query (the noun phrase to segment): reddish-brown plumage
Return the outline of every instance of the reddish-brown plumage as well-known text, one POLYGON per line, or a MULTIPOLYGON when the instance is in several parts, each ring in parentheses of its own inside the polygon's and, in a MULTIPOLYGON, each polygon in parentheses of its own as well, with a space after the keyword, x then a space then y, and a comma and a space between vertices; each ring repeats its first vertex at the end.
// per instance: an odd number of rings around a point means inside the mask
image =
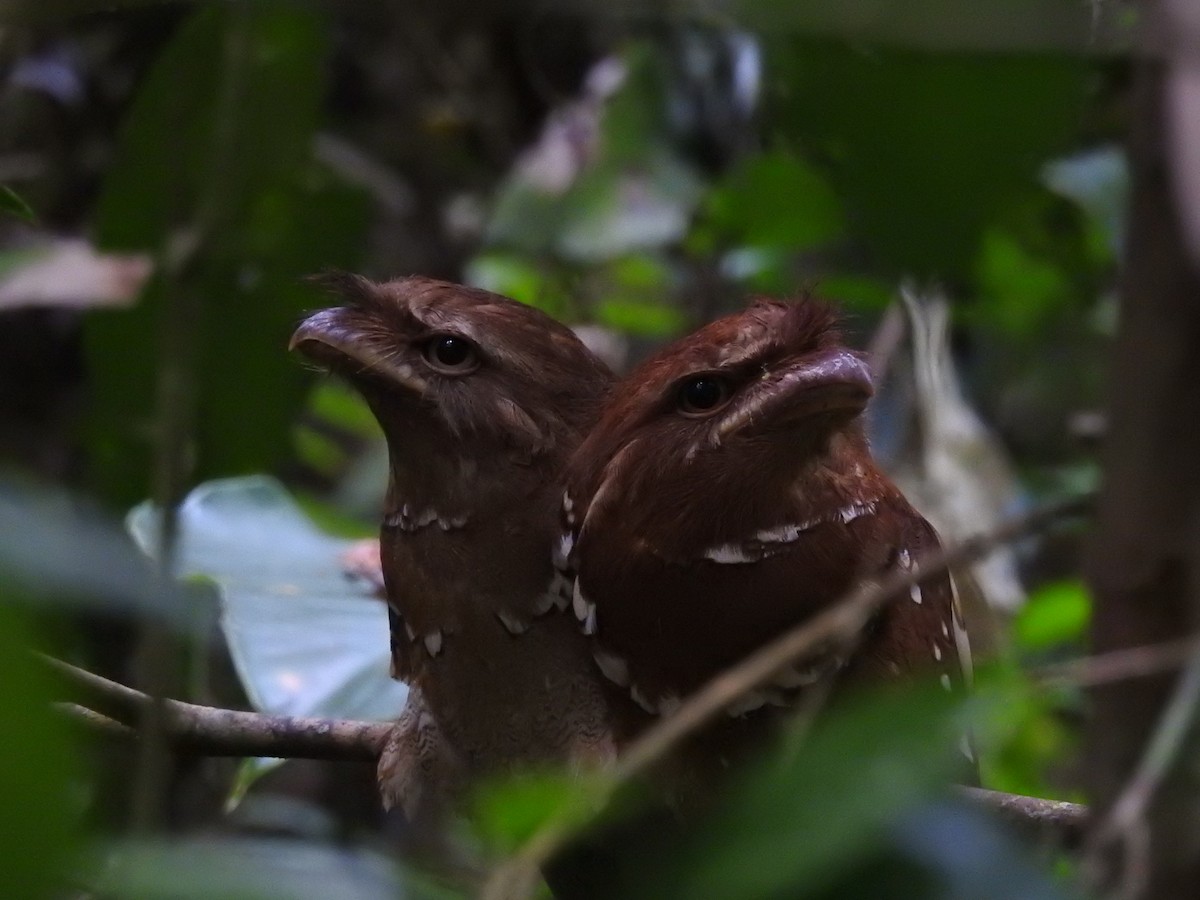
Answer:
POLYGON ((344 275, 332 283, 347 305, 313 314, 297 331, 292 346, 348 378, 364 395, 387 437, 391 465, 381 538, 382 565, 391 616, 394 673, 414 686, 413 699, 381 768, 385 799, 414 805, 416 793, 446 791, 451 785, 424 783, 546 761, 609 756, 615 751, 608 710, 615 693, 594 668, 589 645, 566 610, 570 585, 551 564, 551 548, 557 534, 562 467, 596 413, 612 376, 568 329, 534 309, 488 292, 419 277, 379 284, 344 275))
MULTIPOLYGON (((663 713, 713 675, 845 594, 859 579, 913 564, 938 548, 937 536, 872 460, 859 418, 872 392, 863 359, 844 347, 831 309, 813 299, 790 303, 761 299, 664 349, 619 383, 593 431, 571 458, 563 503, 567 530, 559 546, 559 562, 576 576, 573 610, 594 639, 601 668, 647 709, 663 713)), ((780 684, 746 699, 734 712, 789 702, 797 691, 835 667, 878 678, 929 669, 949 684, 960 681, 961 632, 949 579, 939 575, 881 613, 849 661, 832 654, 794 669, 780 684)))

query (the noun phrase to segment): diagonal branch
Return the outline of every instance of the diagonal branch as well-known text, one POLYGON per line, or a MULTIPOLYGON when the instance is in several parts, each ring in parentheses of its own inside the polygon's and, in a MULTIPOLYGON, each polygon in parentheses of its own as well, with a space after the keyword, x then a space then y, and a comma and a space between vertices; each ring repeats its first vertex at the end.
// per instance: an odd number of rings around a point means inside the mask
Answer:
MULTIPOLYGON (((910 571, 898 570, 878 581, 866 582, 833 605, 714 677, 685 701, 674 714, 657 722, 625 750, 600 801, 605 806, 618 789, 661 761, 685 739, 706 725, 741 696, 773 679, 783 669, 819 646, 851 640, 887 602, 924 578, 983 557, 994 548, 1048 528, 1063 519, 1087 512, 1094 497, 1089 494, 1033 511, 931 557, 910 571)), ((486 900, 512 900, 529 896, 540 880, 539 870, 572 839, 573 831, 563 822, 552 822, 533 836, 520 851, 500 864, 484 886, 481 896, 486 900)))

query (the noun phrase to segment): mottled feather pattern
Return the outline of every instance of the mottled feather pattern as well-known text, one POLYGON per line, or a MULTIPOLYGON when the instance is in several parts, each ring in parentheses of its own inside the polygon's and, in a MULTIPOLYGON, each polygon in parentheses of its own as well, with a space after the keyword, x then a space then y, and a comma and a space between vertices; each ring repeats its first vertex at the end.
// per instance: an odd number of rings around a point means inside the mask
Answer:
MULTIPOLYGON (((938 548, 937 536, 873 462, 859 418, 870 392, 860 355, 846 350, 831 307, 807 297, 797 302, 755 300, 743 312, 718 320, 659 352, 618 384, 593 431, 571 458, 562 513, 563 541, 571 550, 560 563, 575 581, 573 610, 594 643, 600 668, 646 710, 665 714, 710 677, 841 597, 864 578, 877 577, 896 565, 915 563, 938 548), (679 387, 699 375, 721 379, 730 394, 710 417, 680 410, 679 387)), ((850 658, 831 647, 785 672, 778 683, 745 698, 731 713, 790 703, 805 687, 842 668, 846 679, 899 677, 923 671, 960 685, 958 646, 953 639, 953 591, 947 577, 925 579, 918 590, 881 613, 850 658)))
MULTIPOLYGON (((381 561, 389 607, 394 672, 409 683, 422 707, 405 715, 392 760, 427 760, 414 750, 417 735, 424 749, 435 732, 470 776, 539 763, 612 756, 614 745, 609 707, 613 692, 592 662, 586 641, 564 611, 570 587, 553 567, 550 550, 557 534, 563 464, 596 414, 613 376, 567 328, 534 308, 482 290, 416 277, 377 284, 357 276, 337 275, 323 279, 344 305, 315 313, 298 328, 292 345, 352 382, 370 405, 389 443, 390 475, 381 530, 381 561), (449 340, 457 356, 446 362, 435 354, 449 340)), ((412 793, 409 774, 380 770, 400 793, 412 793)), ((434 786, 453 794, 455 785, 434 786)))

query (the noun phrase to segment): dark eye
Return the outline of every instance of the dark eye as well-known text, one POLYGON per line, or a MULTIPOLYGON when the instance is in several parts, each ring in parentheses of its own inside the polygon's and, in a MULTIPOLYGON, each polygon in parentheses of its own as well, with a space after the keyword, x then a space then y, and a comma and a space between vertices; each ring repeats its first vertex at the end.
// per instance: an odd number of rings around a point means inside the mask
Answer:
POLYGON ((679 405, 682 412, 697 414, 711 411, 724 404, 730 394, 726 382, 719 377, 708 375, 692 377, 682 385, 679 395, 679 405))
POLYGON ((436 370, 450 374, 461 374, 474 369, 478 361, 474 345, 468 340, 452 335, 437 335, 429 340, 424 351, 426 361, 436 370))

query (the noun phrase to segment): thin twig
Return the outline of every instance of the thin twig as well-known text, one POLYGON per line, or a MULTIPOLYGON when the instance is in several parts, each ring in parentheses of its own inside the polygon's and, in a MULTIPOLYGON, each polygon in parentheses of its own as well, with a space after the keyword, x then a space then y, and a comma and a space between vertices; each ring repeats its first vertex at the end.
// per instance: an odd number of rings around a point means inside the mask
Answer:
MULTIPOLYGON (((278 716, 198 705, 165 698, 162 702, 164 739, 175 750, 211 756, 299 758, 376 761, 393 726, 389 723, 310 717, 278 716)), ((112 725, 125 726, 128 734, 142 736, 136 729, 140 725, 143 711, 155 701, 148 695, 51 657, 42 657, 49 665, 85 690, 103 700, 112 713, 111 717, 102 716, 87 708, 66 704, 59 707, 87 725, 113 731, 112 725)))
MULTIPOLYGON (((999 546, 1040 531, 1067 517, 1083 514, 1090 506, 1094 495, 1090 494, 1039 509, 1007 522, 988 533, 965 540, 957 546, 927 558, 911 571, 896 570, 880 580, 865 583, 831 606, 719 674, 685 700, 674 714, 659 721, 628 747, 619 759, 601 802, 606 804, 620 787, 649 770, 688 737, 698 731, 744 694, 772 680, 784 668, 821 645, 838 644, 855 636, 884 604, 921 580, 982 557, 999 546)), ((509 900, 526 897, 538 882, 538 871, 573 837, 569 826, 554 821, 532 837, 521 850, 495 868, 480 896, 486 900, 509 900)))
POLYGON ((89 729, 124 738, 132 737, 136 734, 133 729, 120 722, 81 705, 73 703, 62 702, 53 704, 54 708, 78 723, 82 724, 89 729))
POLYGON ((1076 687, 1087 688, 1158 675, 1181 668, 1200 650, 1200 637, 1196 635, 1173 641, 1121 649, 1098 655, 1042 667, 1029 672, 1033 681, 1042 687, 1076 687))
POLYGON ((1135 770, 1104 818, 1088 839, 1085 856, 1085 869, 1094 883, 1102 881, 1102 873, 1111 869, 1111 848, 1116 844, 1122 851, 1120 881, 1113 895, 1119 897, 1142 897, 1149 873, 1149 854, 1147 810, 1175 763, 1200 714, 1200 649, 1193 648, 1193 654, 1181 675, 1135 770))

